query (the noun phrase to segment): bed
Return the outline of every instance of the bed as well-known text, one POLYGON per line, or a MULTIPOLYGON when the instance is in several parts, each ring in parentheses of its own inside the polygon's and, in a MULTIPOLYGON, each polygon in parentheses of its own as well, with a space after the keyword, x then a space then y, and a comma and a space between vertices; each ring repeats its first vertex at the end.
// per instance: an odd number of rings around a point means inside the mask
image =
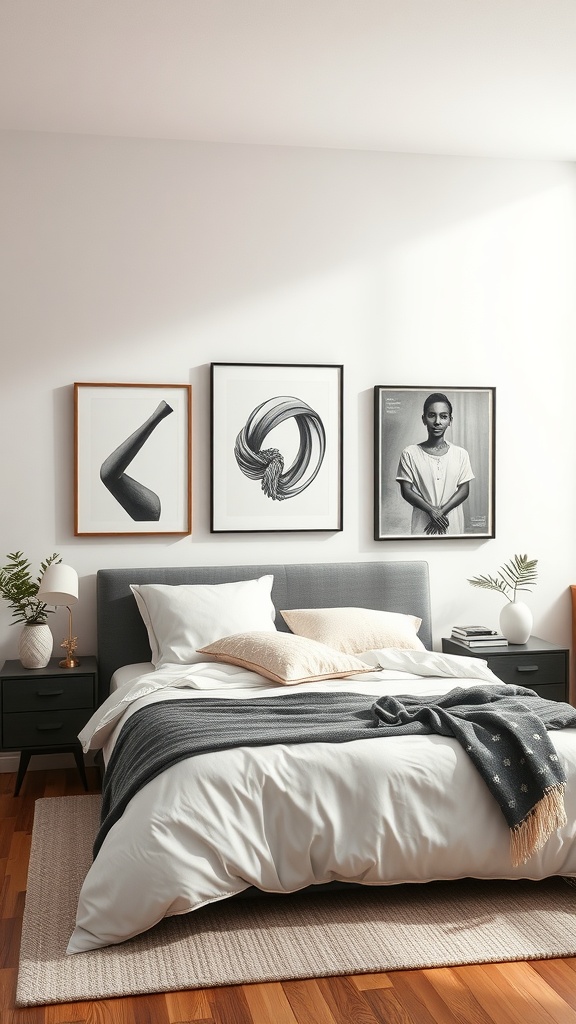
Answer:
MULTIPOLYGON (((511 827, 499 791, 512 769, 501 768, 497 785, 479 772, 474 729, 469 743, 423 725, 420 713, 446 706, 478 693, 496 714, 512 697, 532 714, 531 695, 549 713, 552 706, 520 688, 504 687, 481 660, 433 652, 427 562, 398 561, 277 565, 103 569, 97 573, 98 650, 101 706, 79 736, 85 750, 101 750, 106 766, 103 790, 104 812, 93 863, 82 887, 69 954, 121 942, 150 928, 167 915, 189 913, 209 903, 254 892, 287 894, 327 886, 378 886, 464 877, 541 879, 553 875, 576 876, 576 711, 556 704, 548 726, 521 750, 543 743, 557 817, 523 859, 511 861, 511 827), (399 706, 413 716, 397 730, 389 711, 399 706)), ((519 740, 489 726, 500 765, 510 761, 503 743, 519 740)), ((528 789, 514 775, 513 787, 528 789)))

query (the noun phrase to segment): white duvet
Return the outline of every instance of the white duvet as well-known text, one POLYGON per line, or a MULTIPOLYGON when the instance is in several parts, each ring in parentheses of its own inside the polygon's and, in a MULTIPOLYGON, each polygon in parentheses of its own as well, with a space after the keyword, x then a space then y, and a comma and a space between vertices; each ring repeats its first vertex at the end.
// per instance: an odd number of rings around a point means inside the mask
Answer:
MULTIPOLYGON (((511 867, 508 829, 498 806, 457 741, 436 735, 365 739, 344 743, 314 743, 240 748, 198 755, 175 765, 147 784, 134 798, 108 834, 82 885, 75 928, 68 946, 69 954, 120 942, 146 930, 166 916, 186 913, 254 886, 270 892, 291 892, 316 883, 341 880, 373 885, 464 877, 537 879, 556 874, 576 876, 576 729, 550 732, 568 779, 565 801, 567 821, 524 866, 511 867)), ((375 695, 411 693, 430 695, 481 682, 501 684, 482 661, 425 651, 382 650, 359 656, 383 667, 365 675, 287 688, 271 685, 259 675, 233 666, 210 664, 166 667, 124 683, 100 707, 80 735, 84 750, 102 748, 107 760, 126 716, 154 701, 209 696, 243 699, 297 691, 350 691, 375 695)))

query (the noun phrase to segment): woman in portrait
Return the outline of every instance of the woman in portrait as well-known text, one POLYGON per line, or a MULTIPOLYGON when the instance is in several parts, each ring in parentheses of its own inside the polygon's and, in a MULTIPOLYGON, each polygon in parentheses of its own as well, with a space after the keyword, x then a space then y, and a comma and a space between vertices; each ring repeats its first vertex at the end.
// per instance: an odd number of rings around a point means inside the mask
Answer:
POLYGON ((424 401, 422 421, 427 430, 427 440, 406 447, 401 454, 396 479, 399 483, 402 496, 412 507, 411 533, 423 535, 462 535, 465 531, 463 505, 469 495, 470 480, 474 479, 468 452, 446 440, 445 435, 453 420, 452 404, 443 393, 432 393, 424 401))

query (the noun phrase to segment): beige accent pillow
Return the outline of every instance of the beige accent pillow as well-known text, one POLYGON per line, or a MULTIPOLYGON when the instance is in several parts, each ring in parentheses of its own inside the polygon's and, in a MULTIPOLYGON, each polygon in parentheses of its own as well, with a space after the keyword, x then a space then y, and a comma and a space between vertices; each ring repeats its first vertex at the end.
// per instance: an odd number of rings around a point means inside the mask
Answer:
POLYGON ((280 612, 293 633, 313 639, 339 651, 354 653, 383 648, 396 648, 416 650, 425 650, 425 646, 417 635, 422 620, 415 616, 400 613, 353 607, 318 609, 294 609, 280 612))
POLYGON ((259 631, 228 636, 200 649, 197 653, 210 655, 218 661, 237 665, 255 672, 278 684, 287 685, 343 677, 375 670, 355 657, 334 650, 315 641, 289 633, 279 632, 272 633, 259 631))

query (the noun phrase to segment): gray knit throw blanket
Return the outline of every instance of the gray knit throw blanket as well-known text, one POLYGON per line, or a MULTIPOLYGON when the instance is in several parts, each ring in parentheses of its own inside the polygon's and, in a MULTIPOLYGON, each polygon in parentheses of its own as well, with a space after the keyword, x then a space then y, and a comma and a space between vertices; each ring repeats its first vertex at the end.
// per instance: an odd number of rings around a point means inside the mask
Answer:
POLYGON ((406 735, 437 734, 457 739, 500 806, 510 830, 512 865, 525 863, 566 820, 564 805, 565 774, 547 731, 576 726, 576 709, 567 704, 545 700, 529 689, 506 684, 453 689, 445 695, 423 697, 413 694, 378 698, 352 693, 293 693, 249 699, 198 698, 193 700, 177 699, 146 706, 133 714, 122 728, 105 772, 101 824, 94 846, 95 857, 112 825, 119 820, 130 798, 148 782, 170 766, 192 755, 235 747, 314 742, 344 742, 357 739, 406 735))

